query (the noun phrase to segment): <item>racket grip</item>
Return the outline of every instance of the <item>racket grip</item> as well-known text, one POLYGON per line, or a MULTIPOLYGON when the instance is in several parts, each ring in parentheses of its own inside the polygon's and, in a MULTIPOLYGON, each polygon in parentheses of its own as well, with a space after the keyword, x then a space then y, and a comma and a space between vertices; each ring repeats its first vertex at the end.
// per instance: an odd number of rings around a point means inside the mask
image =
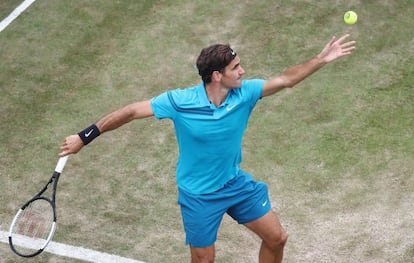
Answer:
POLYGON ((69 156, 68 155, 60 158, 59 159, 57 165, 55 169, 56 172, 60 173, 62 172, 65 165, 67 161, 69 156))

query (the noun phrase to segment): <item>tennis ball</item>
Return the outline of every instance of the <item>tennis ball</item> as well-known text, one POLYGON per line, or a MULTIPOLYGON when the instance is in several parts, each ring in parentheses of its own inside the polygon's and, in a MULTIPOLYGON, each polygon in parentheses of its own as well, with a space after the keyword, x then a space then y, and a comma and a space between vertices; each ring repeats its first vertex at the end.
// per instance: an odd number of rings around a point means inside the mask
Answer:
POLYGON ((356 23, 357 21, 358 16, 357 16, 356 12, 352 11, 347 11, 344 15, 344 20, 346 24, 352 25, 356 23))

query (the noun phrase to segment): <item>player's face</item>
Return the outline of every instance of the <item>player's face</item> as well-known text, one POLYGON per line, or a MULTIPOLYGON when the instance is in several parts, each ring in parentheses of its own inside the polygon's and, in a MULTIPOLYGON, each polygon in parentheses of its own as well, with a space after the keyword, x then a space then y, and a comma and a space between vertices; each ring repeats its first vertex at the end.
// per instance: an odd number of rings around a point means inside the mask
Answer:
POLYGON ((240 63, 240 59, 237 55, 226 67, 224 73, 223 71, 221 81, 223 85, 229 88, 237 88, 241 86, 242 75, 246 72, 245 71, 241 66, 240 63))

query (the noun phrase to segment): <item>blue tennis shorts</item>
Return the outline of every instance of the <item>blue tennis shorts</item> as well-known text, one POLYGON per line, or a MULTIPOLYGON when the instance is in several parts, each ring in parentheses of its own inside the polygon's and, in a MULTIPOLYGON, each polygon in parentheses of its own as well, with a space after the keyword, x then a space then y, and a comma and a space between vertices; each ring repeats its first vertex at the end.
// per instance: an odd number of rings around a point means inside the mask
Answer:
POLYGON ((245 172, 240 170, 239 174, 231 180, 222 188, 213 193, 197 195, 189 193, 179 188, 178 201, 181 207, 182 218, 186 236, 186 245, 190 244, 192 247, 201 248, 210 246, 214 244, 216 240, 219 227, 225 213, 229 215, 240 224, 244 224, 260 218, 270 211, 271 206, 266 183, 254 181, 251 175, 245 172))

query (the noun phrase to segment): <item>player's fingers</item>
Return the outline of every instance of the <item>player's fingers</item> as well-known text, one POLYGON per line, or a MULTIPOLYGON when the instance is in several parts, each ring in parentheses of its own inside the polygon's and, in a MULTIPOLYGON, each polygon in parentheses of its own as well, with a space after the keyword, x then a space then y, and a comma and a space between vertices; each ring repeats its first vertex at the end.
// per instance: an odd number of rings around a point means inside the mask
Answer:
POLYGON ((69 136, 65 138, 63 143, 60 147, 60 151, 61 150, 59 154, 57 155, 60 157, 62 157, 68 155, 72 153, 71 150, 71 143, 70 136, 69 136))
POLYGON ((350 34, 346 34, 341 37, 335 42, 340 43, 341 43, 350 36, 350 34))
POLYGON ((66 156, 66 155, 70 154, 70 149, 67 143, 66 144, 66 140, 63 145, 60 146, 60 150, 61 150, 59 154, 57 155, 60 157, 66 156))
POLYGON ((351 47, 356 45, 356 41, 348 41, 350 42, 343 43, 341 46, 344 48, 351 47))
POLYGON ((328 47, 331 46, 332 46, 332 45, 336 40, 336 36, 333 36, 330 41, 329 41, 327 45, 328 47))
POLYGON ((66 147, 61 147, 61 150, 59 154, 57 155, 60 157, 67 156, 65 155, 73 154, 77 153, 80 149, 75 147, 65 146, 66 147))
POLYGON ((65 151, 61 151, 58 155, 59 157, 63 157, 69 154, 69 152, 65 151))
POLYGON ((341 51, 344 53, 346 53, 354 51, 356 48, 357 47, 351 46, 353 47, 346 48, 341 51))

